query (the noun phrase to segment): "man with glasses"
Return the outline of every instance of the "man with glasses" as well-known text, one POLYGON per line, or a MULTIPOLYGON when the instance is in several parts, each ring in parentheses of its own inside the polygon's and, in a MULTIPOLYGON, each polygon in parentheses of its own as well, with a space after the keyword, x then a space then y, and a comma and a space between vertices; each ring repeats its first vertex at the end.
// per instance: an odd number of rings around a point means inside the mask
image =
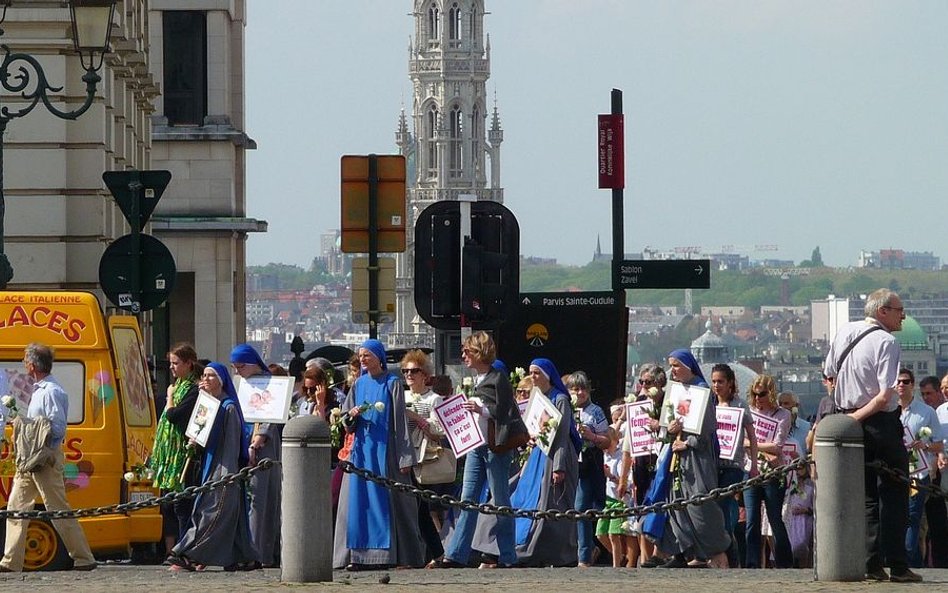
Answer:
MULTIPOLYGON (((943 451, 941 428, 934 409, 918 398, 914 398, 914 376, 910 369, 902 368, 899 373, 897 389, 901 411, 900 419, 904 428, 905 444, 910 453, 910 470, 912 478, 919 484, 925 486, 929 485, 934 474, 937 455, 943 451)), ((925 508, 927 490, 914 488, 909 500, 909 521, 905 543, 909 562, 912 567, 922 567, 922 557, 919 539, 922 514, 925 508)))
MULTIPOLYGON (((900 343, 890 332, 900 331, 905 314, 899 295, 884 288, 870 293, 865 305, 865 319, 849 323, 840 328, 833 340, 824 364, 824 374, 829 378, 835 378, 834 401, 837 413, 844 413, 862 424, 864 438, 864 457, 866 462, 881 461, 890 468, 908 473, 908 453, 903 444, 903 432, 896 389, 901 353, 900 343)), ((907 529, 909 492, 908 485, 886 476, 867 466, 865 470, 865 500, 867 527, 867 543, 866 577, 871 580, 901 582, 919 582, 923 579, 908 568, 905 539, 907 529), (883 569, 886 564, 890 567, 891 576, 883 569)))

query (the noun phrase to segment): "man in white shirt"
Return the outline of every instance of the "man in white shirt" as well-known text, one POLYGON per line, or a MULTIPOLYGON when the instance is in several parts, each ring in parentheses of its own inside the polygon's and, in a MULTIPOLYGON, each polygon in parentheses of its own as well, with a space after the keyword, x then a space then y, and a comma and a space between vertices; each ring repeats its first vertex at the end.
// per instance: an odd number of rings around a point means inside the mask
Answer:
MULTIPOLYGON (((897 294, 887 289, 879 289, 867 297, 864 320, 848 323, 837 332, 830 347, 824 366, 824 374, 835 379, 834 399, 837 413, 844 413, 862 424, 864 439, 864 455, 866 463, 880 461, 890 468, 908 474, 908 453, 903 444, 903 433, 896 390, 901 352, 899 341, 890 333, 900 330, 905 315, 901 300, 897 294)), ((867 534, 866 577, 871 580, 901 582, 919 582, 923 579, 908 568, 905 541, 908 519, 909 486, 866 466, 865 475, 865 495, 867 534), (891 576, 883 569, 886 564, 890 567, 891 576)))
MULTIPOLYGON (((63 474, 64 458, 62 447, 66 431, 68 412, 68 396, 51 374, 54 353, 48 346, 33 343, 26 347, 23 363, 27 372, 33 380, 33 391, 26 416, 33 419, 43 415, 49 420, 51 427, 46 445, 54 450, 52 462, 27 472, 17 471, 14 477, 8 503, 8 510, 32 510, 37 496, 41 497, 47 510, 71 510, 66 499, 63 474)), ((84 533, 75 518, 52 520, 74 562, 74 570, 92 571, 97 566, 84 533)), ((0 572, 22 572, 29 519, 18 519, 8 518, 6 525, 6 538, 3 558, 0 562, 0 572)))

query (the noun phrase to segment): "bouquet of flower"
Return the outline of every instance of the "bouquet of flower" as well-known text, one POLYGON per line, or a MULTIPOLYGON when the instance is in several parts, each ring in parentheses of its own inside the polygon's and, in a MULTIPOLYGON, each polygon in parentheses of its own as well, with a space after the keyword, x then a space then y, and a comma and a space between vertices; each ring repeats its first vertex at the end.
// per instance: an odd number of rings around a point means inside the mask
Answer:
POLYGON ((416 393, 409 390, 405 395, 406 403, 406 407, 411 410, 416 412, 415 405, 419 403, 422 399, 421 394, 416 393))
POLYGON ((155 476, 155 472, 145 464, 141 463, 132 466, 129 471, 124 474, 123 478, 128 482, 148 480, 153 480, 155 476))
POLYGON ((509 379, 512 387, 516 390, 520 383, 526 376, 526 370, 522 367, 516 367, 509 375, 509 379))
MULTIPOLYGON (((919 455, 918 450, 914 448, 910 448, 910 457, 909 461, 910 467, 910 473, 914 473, 919 470, 917 469, 921 462, 919 455)), ((921 441, 927 441, 932 437, 932 432, 931 428, 927 426, 922 426, 917 432, 915 436, 916 440, 921 441)))
POLYGON ((17 417, 18 411, 16 404, 16 400, 13 396, 8 394, 0 398, 0 403, 8 409, 10 419, 17 417))
POLYGON ((556 419, 550 418, 544 422, 535 440, 546 448, 549 449, 559 423, 556 419))
POLYGON ((462 394, 469 398, 473 395, 474 389, 474 381, 473 377, 468 377, 463 378, 461 382, 461 394, 462 394))

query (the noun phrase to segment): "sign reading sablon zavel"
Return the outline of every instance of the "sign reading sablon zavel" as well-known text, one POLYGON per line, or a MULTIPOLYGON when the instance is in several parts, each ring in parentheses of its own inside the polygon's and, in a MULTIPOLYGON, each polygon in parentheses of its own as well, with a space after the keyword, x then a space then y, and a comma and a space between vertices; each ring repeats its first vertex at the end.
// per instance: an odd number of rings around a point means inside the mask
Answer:
POLYGON ((613 273, 619 287, 625 289, 710 289, 710 259, 691 259, 689 260, 626 260, 613 263, 613 273))

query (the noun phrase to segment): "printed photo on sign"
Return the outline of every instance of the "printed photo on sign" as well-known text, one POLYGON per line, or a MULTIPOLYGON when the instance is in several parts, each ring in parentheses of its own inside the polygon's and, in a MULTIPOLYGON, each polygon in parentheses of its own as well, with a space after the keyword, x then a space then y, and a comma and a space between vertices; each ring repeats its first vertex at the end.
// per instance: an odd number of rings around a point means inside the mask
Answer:
POLYGON ((295 380, 291 377, 281 376, 256 376, 245 379, 235 375, 233 379, 237 389, 238 399, 246 422, 276 423, 278 424, 287 423, 295 380))
POLYGON ((551 445, 557 429, 562 419, 562 415, 556 407, 538 388, 534 387, 531 394, 523 419, 529 433, 534 439, 537 445, 545 454, 549 455, 551 445))
POLYGON ((525 414, 527 406, 529 402, 529 400, 521 400, 523 401, 518 401, 517 404, 521 417, 525 414))
POLYGON ((458 459, 485 443, 485 439, 475 415, 465 409, 463 405, 468 399, 462 394, 457 394, 445 400, 433 409, 444 430, 450 445, 458 459))
POLYGON ((199 446, 206 447, 209 433, 210 433, 220 406, 220 402, 217 398, 202 390, 199 394, 198 398, 195 403, 192 413, 185 431, 185 435, 196 442, 199 446))
POLYGON ((742 438, 742 431, 744 408, 726 407, 716 407, 717 435, 720 447, 720 453, 719 457, 722 459, 733 461, 738 447, 738 439, 742 438))
POLYGON ((774 442, 776 439, 779 427, 779 421, 768 416, 757 413, 752 410, 751 412, 757 443, 774 442))
POLYGON ((655 445, 655 433, 648 429, 654 404, 650 399, 637 402, 625 404, 626 420, 630 443, 632 457, 642 457, 652 455, 655 445))
POLYGON ((705 412, 711 395, 710 389, 703 387, 686 385, 674 381, 670 381, 667 388, 659 420, 662 427, 667 427, 672 420, 676 419, 682 422, 682 431, 694 434, 700 434, 703 424, 705 412))

